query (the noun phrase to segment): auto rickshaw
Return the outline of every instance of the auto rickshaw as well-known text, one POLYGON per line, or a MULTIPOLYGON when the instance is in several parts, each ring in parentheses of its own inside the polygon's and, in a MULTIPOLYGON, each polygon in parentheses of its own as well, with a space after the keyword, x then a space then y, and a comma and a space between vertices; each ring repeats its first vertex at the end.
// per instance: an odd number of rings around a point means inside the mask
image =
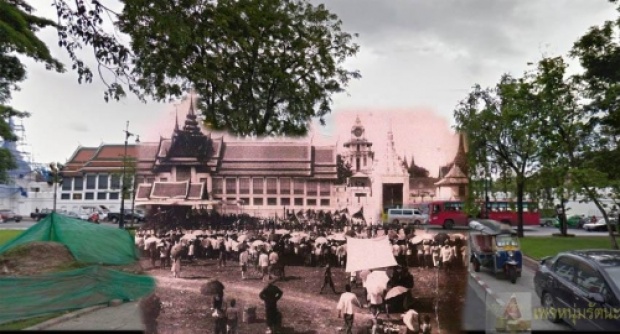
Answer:
POLYGON ((481 268, 486 268, 492 271, 496 275, 501 272, 514 284, 521 275, 522 269, 522 255, 520 250, 519 241, 516 234, 509 225, 503 224, 497 221, 485 219, 474 220, 469 223, 470 229, 469 239, 471 254, 470 261, 475 272, 479 272, 481 268))

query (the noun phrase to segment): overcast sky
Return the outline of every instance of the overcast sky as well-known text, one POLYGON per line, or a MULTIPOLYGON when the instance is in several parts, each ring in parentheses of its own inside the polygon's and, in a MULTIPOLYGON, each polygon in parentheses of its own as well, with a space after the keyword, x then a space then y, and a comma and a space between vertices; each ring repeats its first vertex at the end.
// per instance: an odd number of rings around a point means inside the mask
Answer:
MULTIPOLYGON (((485 86, 496 84, 502 73, 522 74, 529 62, 538 60, 544 55, 565 55, 575 40, 593 26, 618 16, 612 4, 602 0, 440 0, 327 0, 326 6, 340 16, 347 31, 359 34, 360 53, 346 65, 360 70, 363 78, 350 84, 349 93, 336 96, 333 115, 328 118, 328 126, 317 131, 327 140, 336 138, 334 121, 341 112, 355 113, 357 109, 376 113, 388 113, 393 110, 416 112, 423 110, 444 118, 447 129, 451 123, 454 106, 464 97, 475 82, 485 86)), ((14 93, 13 107, 33 113, 24 122, 27 140, 37 162, 66 161, 78 145, 95 147, 101 143, 122 143, 126 121, 130 121, 130 131, 140 134, 143 141, 154 141, 170 134, 175 108, 173 104, 142 103, 132 97, 116 102, 104 103, 102 84, 79 85, 75 73, 58 74, 46 71, 41 65, 26 60, 29 78, 21 85, 22 90, 14 93)), ((40 33, 40 37, 47 42, 53 55, 64 61, 68 58, 57 46, 57 34, 51 29, 40 33)), ((55 15, 48 0, 30 1, 38 10, 38 14, 46 16, 55 15)), ((399 144, 417 146, 423 143, 399 144)))

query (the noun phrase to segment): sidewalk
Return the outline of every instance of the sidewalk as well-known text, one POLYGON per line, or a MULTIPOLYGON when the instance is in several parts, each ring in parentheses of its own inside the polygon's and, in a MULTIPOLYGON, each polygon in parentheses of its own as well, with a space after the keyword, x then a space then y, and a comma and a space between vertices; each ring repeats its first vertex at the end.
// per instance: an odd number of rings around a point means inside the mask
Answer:
POLYGON ((59 318, 53 319, 28 329, 29 330, 58 330, 62 331, 79 330, 101 330, 110 331, 119 330, 140 331, 144 330, 138 305, 138 302, 129 302, 118 306, 114 306, 99 308, 95 307, 93 311, 81 314, 79 311, 59 318))

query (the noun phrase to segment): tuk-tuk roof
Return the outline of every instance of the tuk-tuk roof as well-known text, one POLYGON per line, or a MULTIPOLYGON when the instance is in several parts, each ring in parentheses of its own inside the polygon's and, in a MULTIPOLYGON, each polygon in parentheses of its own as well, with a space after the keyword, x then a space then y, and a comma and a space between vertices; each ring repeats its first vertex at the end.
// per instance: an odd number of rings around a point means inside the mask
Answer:
POLYGON ((478 231, 484 234, 492 235, 507 234, 517 234, 513 230, 511 226, 494 220, 486 219, 478 219, 470 221, 469 225, 470 229, 478 231))

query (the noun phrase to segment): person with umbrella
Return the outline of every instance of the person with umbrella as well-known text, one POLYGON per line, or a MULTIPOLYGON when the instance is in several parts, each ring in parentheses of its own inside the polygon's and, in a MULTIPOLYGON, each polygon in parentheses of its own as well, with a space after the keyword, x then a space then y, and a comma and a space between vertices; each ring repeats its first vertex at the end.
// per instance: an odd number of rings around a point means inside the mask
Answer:
POLYGON ((277 303, 281 298, 283 294, 282 290, 276 286, 270 281, 264 289, 259 293, 259 298, 264 301, 265 307, 266 317, 266 321, 268 328, 267 333, 273 333, 280 325, 282 321, 282 316, 277 307, 277 303))
POLYGON ((332 276, 331 267, 328 262, 325 267, 324 278, 324 282, 319 293, 321 295, 325 287, 329 284, 329 285, 334 293, 335 294, 337 294, 333 281, 332 276))
POLYGON ((361 305, 356 295, 351 292, 351 287, 348 283, 345 287, 345 291, 340 297, 339 301, 337 305, 338 314, 338 318, 341 318, 344 313, 344 320, 345 324, 344 329, 346 334, 352 334, 352 331, 354 319, 354 304, 361 308, 361 305))

